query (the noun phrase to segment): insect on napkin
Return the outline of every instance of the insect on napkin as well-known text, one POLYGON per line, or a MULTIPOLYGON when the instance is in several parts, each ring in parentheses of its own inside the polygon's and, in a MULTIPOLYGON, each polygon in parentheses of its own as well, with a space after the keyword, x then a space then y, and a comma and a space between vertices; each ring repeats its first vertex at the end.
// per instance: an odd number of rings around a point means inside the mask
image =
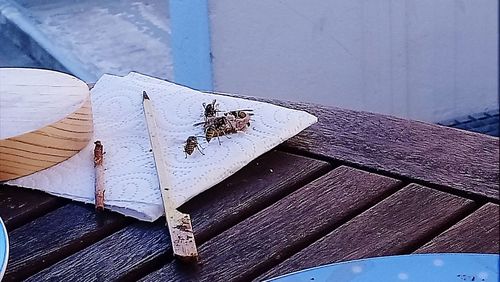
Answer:
MULTIPOLYGON (((162 154, 167 163, 172 187, 171 192, 175 204, 179 206, 198 194, 217 184, 243 167, 257 157, 293 136, 317 121, 316 117, 307 113, 270 104, 243 99, 205 93, 136 73, 132 73, 124 77, 105 75, 97 82, 91 93, 94 121, 94 140, 100 140, 105 146, 105 163, 104 184, 106 188, 105 195, 105 207, 129 216, 148 221, 153 221, 163 215, 163 206, 143 109, 143 91, 146 91, 152 102, 159 133, 163 146, 162 154), (208 105, 214 107, 215 117, 225 117, 207 124, 205 110, 208 105), (195 137, 198 147, 189 146, 190 154, 186 154, 186 140, 191 136, 195 137), (210 137, 211 141, 207 142, 207 131, 212 124, 216 130, 210 137), (247 110, 244 115, 236 110, 247 110), (214 122, 227 123, 221 125, 214 122)), ((38 189, 60 196, 89 203, 94 203, 94 186, 95 176, 93 160, 93 143, 68 160, 48 169, 8 183, 38 189)))

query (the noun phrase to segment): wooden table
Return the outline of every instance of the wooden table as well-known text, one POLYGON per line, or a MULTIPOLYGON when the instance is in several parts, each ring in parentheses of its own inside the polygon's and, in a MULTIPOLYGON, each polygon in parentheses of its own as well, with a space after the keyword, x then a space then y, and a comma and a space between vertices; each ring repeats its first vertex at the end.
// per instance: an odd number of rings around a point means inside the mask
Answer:
POLYGON ((7 224, 10 238, 10 257, 5 281, 24 279, 31 281, 55 280, 76 281, 142 280, 147 281, 221 281, 262 279, 318 265, 361 258, 412 253, 459 252, 499 253, 499 139, 483 135, 434 125, 375 114, 307 104, 271 101, 278 104, 309 111, 319 117, 319 122, 251 163, 231 177, 182 206, 181 210, 191 215, 201 258, 199 265, 184 265, 172 258, 170 241, 164 217, 154 223, 141 222, 110 212, 95 214, 93 206, 81 204, 34 191, 5 186, 0 188, 0 215, 7 224))

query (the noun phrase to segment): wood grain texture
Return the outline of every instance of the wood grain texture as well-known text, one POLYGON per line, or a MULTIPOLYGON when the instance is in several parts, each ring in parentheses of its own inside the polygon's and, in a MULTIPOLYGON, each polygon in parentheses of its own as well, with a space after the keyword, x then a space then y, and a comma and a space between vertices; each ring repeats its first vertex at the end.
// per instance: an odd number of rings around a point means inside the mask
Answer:
POLYGON ((331 167, 328 163, 321 161, 276 151, 271 151, 259 157, 241 170, 226 180, 197 196, 179 208, 181 210, 191 214, 193 225, 196 230, 205 230, 196 233, 197 239, 205 241, 233 225, 275 202, 290 193, 329 171, 331 167))
POLYGON ((122 227, 126 222, 125 217, 112 213, 107 213, 98 215, 90 206, 83 206, 75 204, 68 204, 33 221, 16 229, 9 233, 10 245, 10 257, 6 272, 5 281, 24 279, 30 275, 71 254, 99 240, 122 227))
POLYGON ((43 214, 60 206, 67 201, 57 198, 48 194, 38 191, 5 185, 0 185, 0 216, 5 223, 8 231, 10 231, 38 217, 43 214))
POLYGON ((499 240, 500 236, 500 229, 499 224, 500 220, 499 209, 499 205, 488 203, 455 225, 438 236, 416 251, 416 253, 454 252, 459 253, 463 252, 468 253, 494 253, 498 254, 500 250, 499 240))
POLYGON ((36 172, 52 166, 71 157, 87 145, 92 136, 92 115, 89 91, 85 83, 69 75, 47 70, 5 68, 0 70, 0 79, 2 83, 0 87, 0 105, 2 112, 0 119, 0 170, 0 181, 10 180, 36 172))
MULTIPOLYGON (((170 239, 168 231, 165 227, 163 222, 157 222, 153 224, 142 222, 136 222, 92 245, 74 254, 67 257, 63 260, 26 279, 28 281, 119 281, 122 276, 127 273, 136 270, 141 267, 144 261, 150 261, 167 252, 170 245, 170 239)), ((161 259, 167 259, 166 255, 161 259)))
POLYGON ((370 257, 401 254, 437 230, 449 221, 461 216, 473 208, 474 204, 472 201, 418 185, 413 184, 404 188, 338 228, 285 261, 263 275, 259 279, 269 278, 311 267, 337 262, 370 257))
POLYGON ((417 121, 412 121, 385 115, 323 106, 319 105, 233 95, 229 95, 267 102, 283 106, 306 111, 318 117, 318 122, 284 143, 283 147, 293 151, 299 151, 324 157, 375 170, 381 170, 393 175, 400 175, 419 182, 445 186, 468 193, 481 195, 493 201, 498 201, 499 195, 499 139, 494 137, 417 121))
MULTIPOLYGON (((211 237, 279 198, 329 170, 330 166, 324 162, 280 152, 272 151, 261 156, 227 179, 210 189, 198 195, 179 209, 191 214, 193 226, 197 242, 201 243, 211 237)), ((29 278, 30 281, 43 281, 55 277, 60 280, 83 281, 105 281, 125 279, 135 279, 141 276, 145 270, 154 265, 165 263, 172 251, 170 239, 163 218, 153 224, 137 223, 130 225, 95 244, 29 278)))
POLYGON ((369 206, 397 188, 400 182, 394 179, 381 176, 346 167, 340 167, 305 186, 251 217, 215 237, 199 247, 199 252, 201 265, 196 269, 191 269, 184 271, 174 263, 169 263, 161 269, 145 277, 143 281, 223 281, 246 280, 261 272, 271 265, 279 262, 285 257, 306 245, 323 233, 334 228, 338 224, 369 206))

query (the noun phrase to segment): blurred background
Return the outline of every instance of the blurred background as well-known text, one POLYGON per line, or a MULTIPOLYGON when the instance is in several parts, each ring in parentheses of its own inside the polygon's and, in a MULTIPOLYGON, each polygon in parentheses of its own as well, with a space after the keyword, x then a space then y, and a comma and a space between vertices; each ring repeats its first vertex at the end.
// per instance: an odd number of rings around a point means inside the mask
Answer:
POLYGON ((95 82, 104 73, 123 75, 135 71, 187 85, 198 89, 316 103, 345 108, 375 112, 451 126, 499 136, 498 116, 498 0, 341 0, 335 1, 313 0, 203 0, 153 0, 137 1, 115 0, 104 1, 92 0, 0 0, 0 66, 37 67, 61 70, 72 74, 88 82, 95 82))

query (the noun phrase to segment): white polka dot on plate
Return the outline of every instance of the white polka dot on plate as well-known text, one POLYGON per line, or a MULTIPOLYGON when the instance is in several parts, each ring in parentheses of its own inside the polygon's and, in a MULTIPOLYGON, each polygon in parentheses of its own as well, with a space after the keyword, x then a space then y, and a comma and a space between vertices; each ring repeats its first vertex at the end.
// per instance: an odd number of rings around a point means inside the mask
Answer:
POLYGON ((398 275, 398 279, 403 280, 407 280, 409 277, 407 273, 399 273, 398 275))
POLYGON ((442 266, 444 265, 444 261, 440 259, 435 259, 434 261, 433 259, 433 265, 435 266, 439 266, 437 267, 442 266))
POLYGON ((358 265, 353 265, 351 269, 353 273, 361 273, 363 269, 362 268, 362 267, 358 265))

